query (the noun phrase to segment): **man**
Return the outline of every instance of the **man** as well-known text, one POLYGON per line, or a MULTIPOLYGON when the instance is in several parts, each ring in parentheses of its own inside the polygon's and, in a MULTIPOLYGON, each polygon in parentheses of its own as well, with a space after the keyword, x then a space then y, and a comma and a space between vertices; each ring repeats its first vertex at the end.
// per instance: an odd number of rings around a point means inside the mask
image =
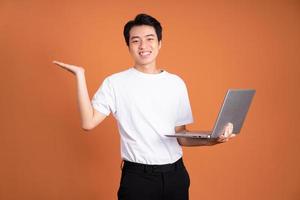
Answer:
POLYGON ((189 176, 182 159, 182 146, 194 146, 213 145, 225 142, 232 137, 232 125, 224 126, 224 133, 215 141, 184 138, 169 138, 163 135, 170 133, 179 132, 186 130, 185 125, 193 122, 192 114, 186 86, 183 80, 178 76, 156 67, 156 59, 162 44, 162 27, 156 19, 146 14, 140 14, 124 26, 124 37, 130 53, 134 61, 134 66, 126 70, 111 75, 105 78, 101 86, 90 101, 87 89, 83 68, 54 61, 54 63, 74 73, 77 79, 78 103, 81 116, 82 128, 86 130, 91 130, 99 124, 111 113, 116 118, 121 139, 121 156, 124 161, 118 195, 118 200, 174 200, 178 199, 183 200, 188 199, 188 193, 190 182, 189 176))

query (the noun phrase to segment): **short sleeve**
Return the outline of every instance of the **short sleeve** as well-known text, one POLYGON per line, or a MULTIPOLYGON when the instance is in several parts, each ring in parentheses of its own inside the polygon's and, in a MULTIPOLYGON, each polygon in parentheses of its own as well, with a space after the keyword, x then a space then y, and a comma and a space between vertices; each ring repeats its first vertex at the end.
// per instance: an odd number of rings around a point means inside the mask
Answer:
POLYGON ((116 112, 115 99, 115 94, 109 78, 106 78, 96 92, 93 97, 91 102, 94 109, 101 113, 106 115, 107 117, 111 112, 114 113, 116 112))
POLYGON ((179 97, 179 103, 177 115, 175 126, 179 126, 187 124, 193 123, 193 117, 189 99, 189 97, 186 85, 185 85, 184 81, 182 81, 180 86, 179 97))

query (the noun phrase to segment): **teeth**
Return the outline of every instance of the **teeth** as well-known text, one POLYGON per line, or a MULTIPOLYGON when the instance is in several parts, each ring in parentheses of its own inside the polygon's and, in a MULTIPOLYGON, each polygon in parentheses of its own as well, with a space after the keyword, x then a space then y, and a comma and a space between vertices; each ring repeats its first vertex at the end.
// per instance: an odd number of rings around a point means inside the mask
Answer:
POLYGON ((147 51, 145 52, 140 52, 139 54, 143 56, 150 55, 151 53, 151 51, 147 51))

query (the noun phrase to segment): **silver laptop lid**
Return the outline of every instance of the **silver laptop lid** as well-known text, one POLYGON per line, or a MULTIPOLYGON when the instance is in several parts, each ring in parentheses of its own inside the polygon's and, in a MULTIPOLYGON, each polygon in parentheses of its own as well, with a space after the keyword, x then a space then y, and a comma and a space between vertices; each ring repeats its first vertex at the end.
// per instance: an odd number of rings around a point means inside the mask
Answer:
POLYGON ((238 133, 239 133, 241 129, 249 108, 253 97, 255 93, 255 90, 251 89, 229 89, 225 97, 222 107, 215 124, 212 134, 212 138, 214 138, 218 137, 225 125, 230 122, 233 123, 233 133, 237 134, 238 133))

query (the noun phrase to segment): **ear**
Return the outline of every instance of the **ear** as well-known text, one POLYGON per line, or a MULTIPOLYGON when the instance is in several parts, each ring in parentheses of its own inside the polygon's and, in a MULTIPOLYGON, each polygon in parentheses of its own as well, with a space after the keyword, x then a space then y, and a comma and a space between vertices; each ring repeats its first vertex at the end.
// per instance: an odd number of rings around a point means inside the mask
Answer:
POLYGON ((160 39, 158 46, 159 50, 160 49, 162 44, 160 43, 162 43, 160 39))
POLYGON ((128 45, 127 48, 130 53, 130 45, 128 45))

